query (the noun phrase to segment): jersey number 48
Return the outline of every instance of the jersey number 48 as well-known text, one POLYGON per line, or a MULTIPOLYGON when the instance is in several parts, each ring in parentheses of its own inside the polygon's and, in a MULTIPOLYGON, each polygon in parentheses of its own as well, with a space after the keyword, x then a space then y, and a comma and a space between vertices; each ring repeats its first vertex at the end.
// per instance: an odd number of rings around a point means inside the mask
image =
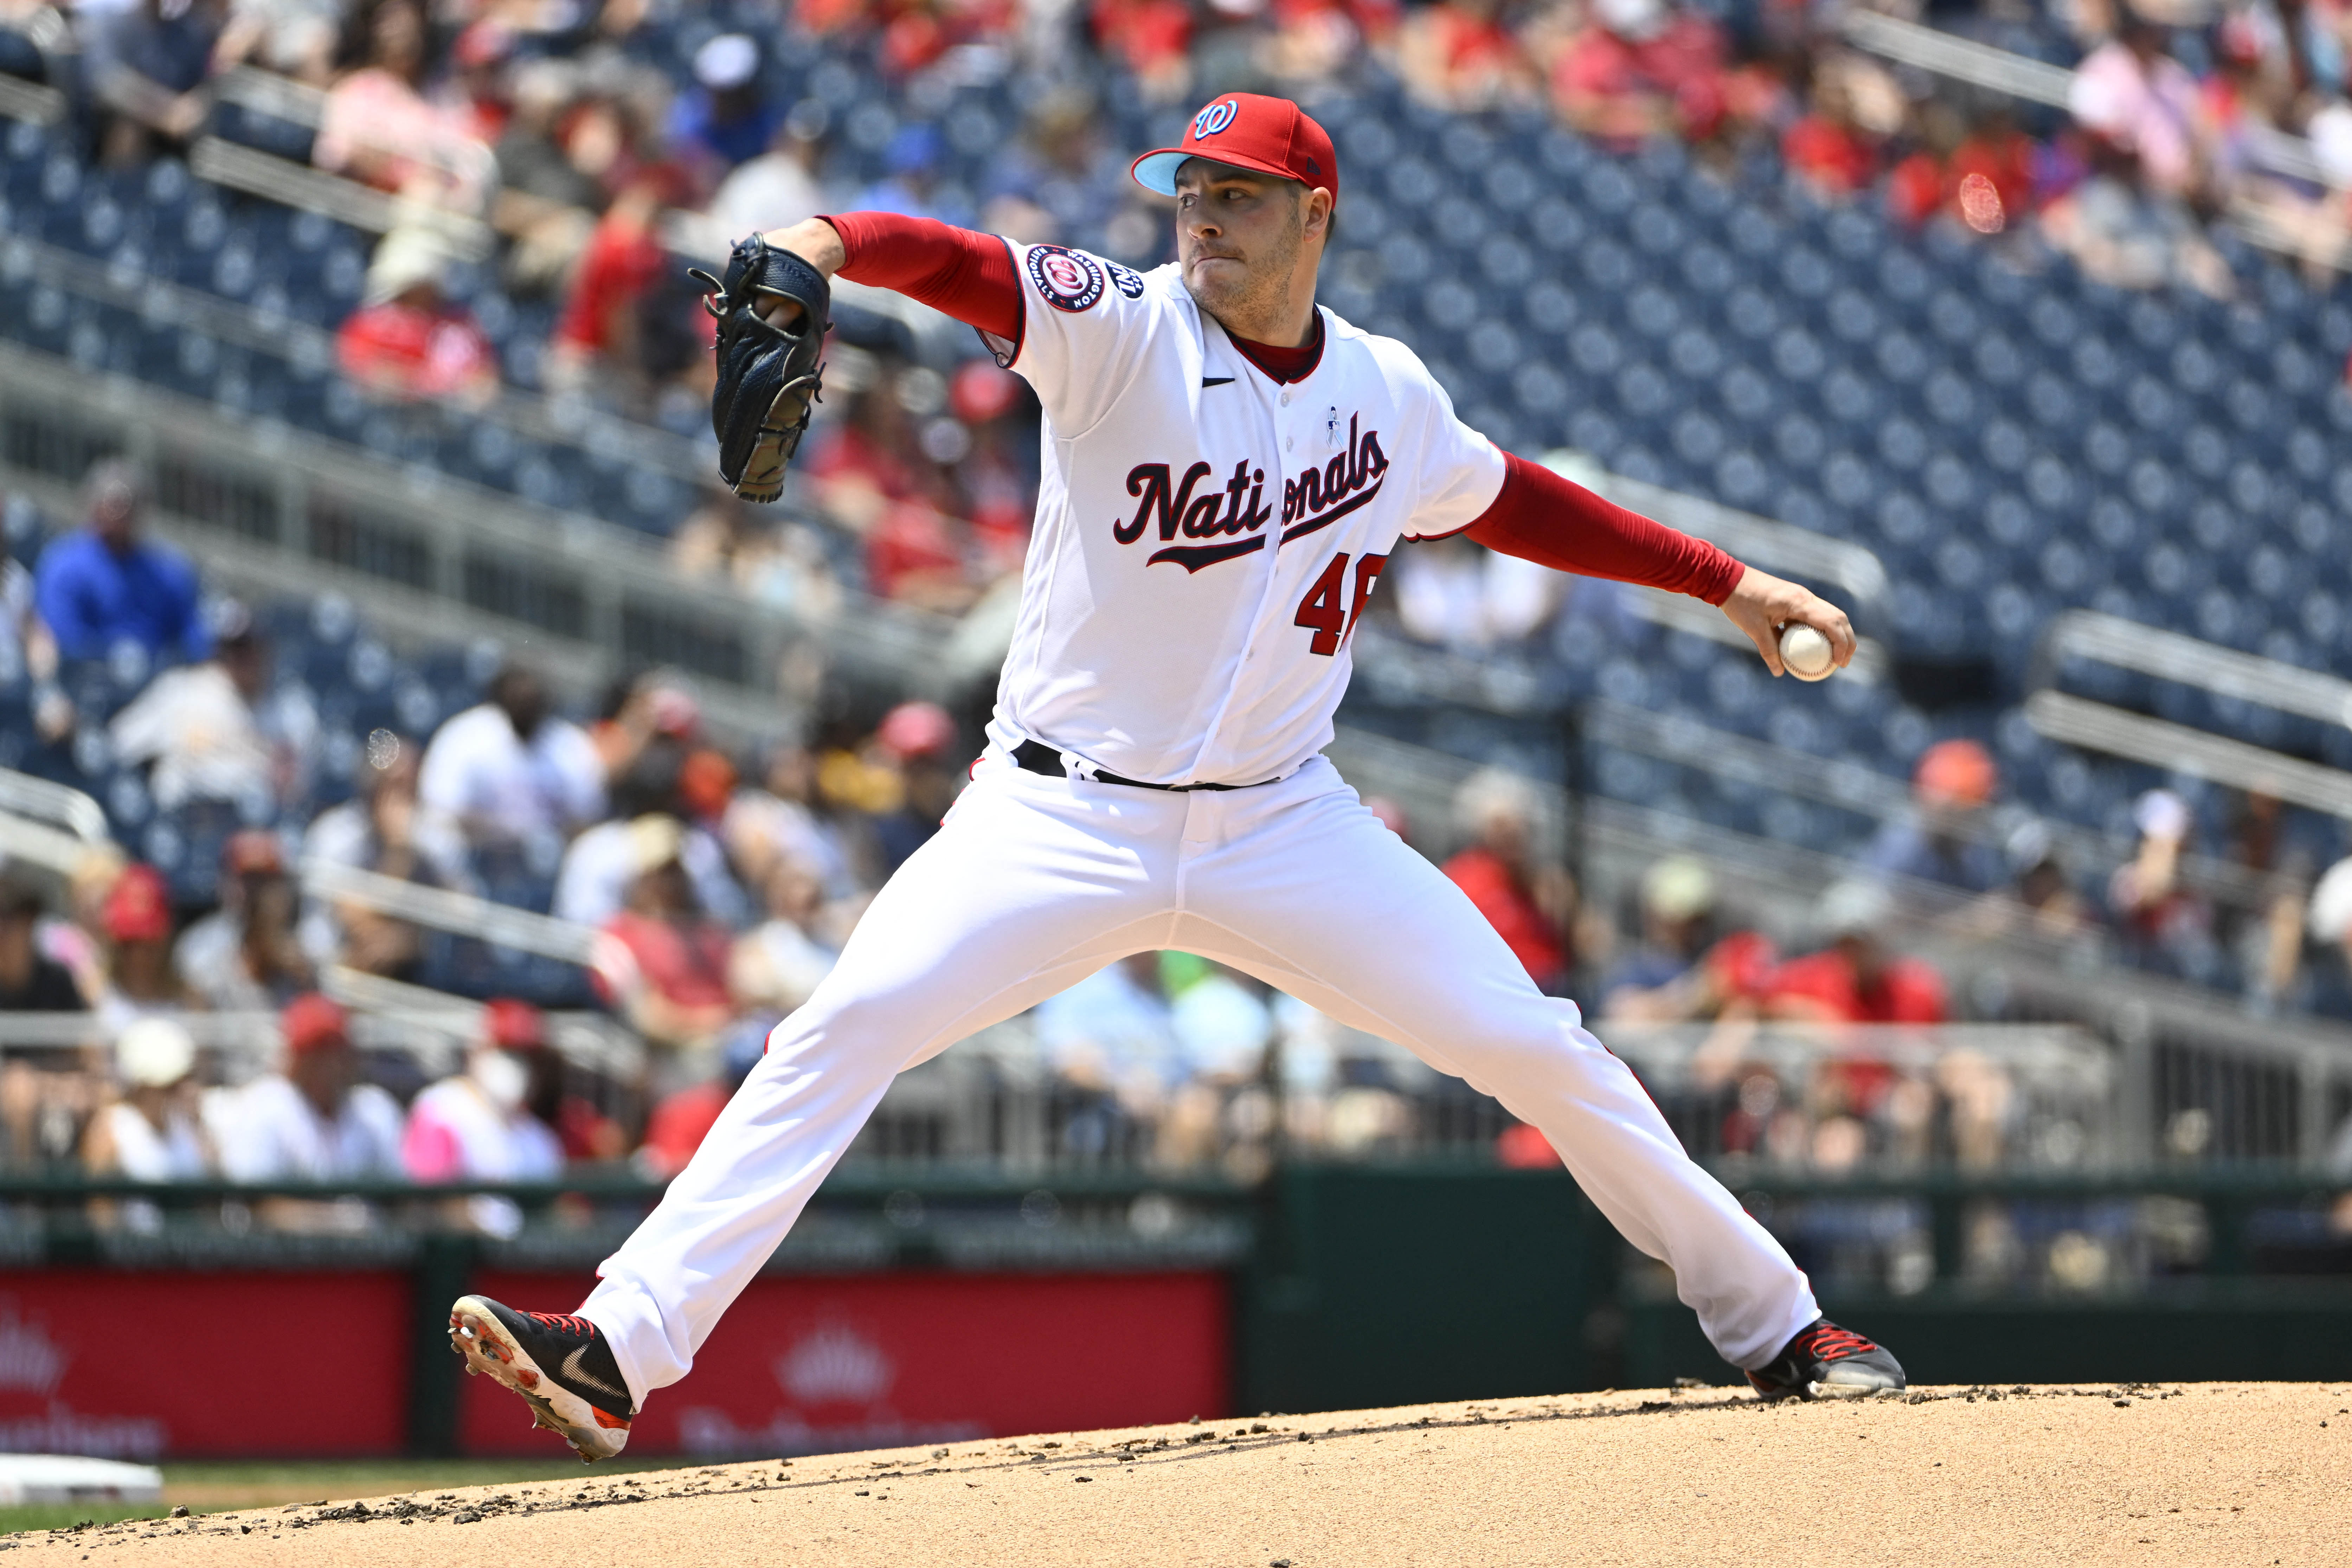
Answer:
POLYGON ((1318 576, 1298 606, 1294 624, 1315 632, 1307 651, 1318 656, 1333 657, 1342 647, 1369 600, 1388 559, 1384 554, 1366 553, 1358 560, 1351 596, 1344 592, 1350 555, 1345 552, 1337 553, 1318 576))

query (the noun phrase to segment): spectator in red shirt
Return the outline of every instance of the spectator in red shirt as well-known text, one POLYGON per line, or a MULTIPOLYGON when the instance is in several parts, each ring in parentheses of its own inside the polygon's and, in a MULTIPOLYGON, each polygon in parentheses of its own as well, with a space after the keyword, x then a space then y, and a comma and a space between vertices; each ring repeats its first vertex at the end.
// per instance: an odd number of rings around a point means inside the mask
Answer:
MULTIPOLYGON (((1814 1022, 1863 1025, 1934 1025, 1947 1018, 1947 988, 1941 974, 1924 961, 1888 952, 1885 936, 1893 910, 1892 899, 1875 883, 1851 881, 1833 886, 1822 900, 1822 922, 1833 939, 1829 948, 1783 963, 1770 980, 1764 1005, 1766 1016, 1814 1022)), ((1843 1169, 1864 1151, 1864 1125, 1886 1101, 1900 1077, 1892 1063, 1874 1050, 1860 1049, 1825 1056, 1817 1062, 1808 1100, 1824 1119, 1814 1135, 1813 1159, 1826 1168, 1843 1169)))
POLYGON ((679 181, 666 165, 638 168, 599 221, 577 265, 551 343, 547 379, 551 389, 582 389, 616 376, 624 391, 641 380, 644 344, 640 306, 671 266, 659 241, 657 225, 662 210, 672 203, 679 181))
POLYGON ((1965 224, 1980 233, 1991 234, 2013 226, 2034 210, 2036 143, 2018 129, 2008 110, 1996 109, 1980 119, 1953 154, 1948 166, 1951 207, 1965 224))
POLYGON ((866 534, 867 590, 878 597, 952 614, 969 606, 974 596, 965 573, 960 522, 921 503, 903 502, 887 506, 866 534))
POLYGON ((444 401, 478 407, 495 397, 500 382, 496 351, 469 311, 446 300, 442 290, 448 255, 442 240, 430 229, 396 229, 381 243, 369 268, 365 302, 341 325, 336 341, 339 363, 346 375, 381 395, 401 401, 444 401))
POLYGON ((1525 782, 1493 769, 1475 774, 1457 795, 1456 810, 1474 840, 1442 868, 1495 928, 1538 986, 1556 994, 1564 987, 1571 961, 1567 933, 1576 900, 1573 883, 1560 868, 1538 864, 1535 853, 1535 800, 1525 782))
POLYGON ((1345 70, 1367 46, 1388 47, 1402 20, 1402 6, 1394 0, 1272 0, 1265 9, 1276 31, 1265 42, 1261 56, 1269 73, 1296 90, 1331 79, 1345 70))
POLYGON ((952 468, 984 575, 993 578, 1019 572, 1026 549, 1035 504, 1035 406, 1024 382, 987 359, 977 359, 960 368, 950 383, 949 408, 969 442, 969 451, 952 468))
POLYGON ((624 909, 602 927, 592 975, 600 992, 652 1043, 675 1048, 706 1046, 731 1019, 735 1011, 727 981, 731 942, 724 927, 704 916, 680 858, 684 832, 677 818, 652 814, 630 824, 640 872, 630 883, 624 909))
POLYGON ((772 1014, 748 1018, 728 1032, 718 1077, 673 1092, 655 1104, 635 1161, 646 1174, 666 1182, 684 1169, 736 1090, 762 1058, 770 1034, 779 1021, 772 1014))
POLYGON ((1517 36, 1503 23, 1498 0, 1440 0, 1412 14, 1402 26, 1396 58, 1408 88, 1426 101, 1458 110, 1484 110, 1533 98, 1540 79, 1517 36))
POLYGON ((1192 14, 1185 0, 1094 0, 1089 8, 1089 24, 1099 49, 1132 71, 1148 100, 1163 103, 1181 98, 1190 83, 1189 55, 1192 34, 1192 14))
POLYGON ((1867 129, 1872 106, 1862 100, 1875 84, 1868 77, 1832 60, 1814 71, 1810 111, 1789 127, 1782 139, 1782 156, 1789 169, 1825 196, 1847 196, 1870 187, 1879 167, 1879 139, 1867 129))
POLYGON ((1894 910, 1887 893, 1874 883, 1850 881, 1834 886, 1822 900, 1822 923, 1833 940, 1824 950, 1782 963, 1768 984, 1764 1008, 1769 1015, 1786 1018, 1852 1024, 1936 1024, 1947 1018, 1947 987, 1939 972, 1923 961, 1888 952, 1884 936, 1894 910))
POLYGON ((1927 145, 1906 157, 1890 172, 1887 196, 1890 213, 1900 222, 1916 226, 1944 212, 1979 234, 2000 234, 2032 211, 2034 145, 2003 112, 1991 112, 1963 136, 1953 111, 1939 104, 1930 104, 1921 113, 1927 145))
POLYGON ((864 540, 868 592, 878 597, 953 613, 968 607, 975 595, 967 566, 967 525, 954 514, 954 495, 942 471, 925 450, 914 422, 914 408, 938 409, 938 383, 932 373, 908 369, 854 394, 846 419, 826 433, 803 467, 825 511, 864 540))
POLYGON ((1897 160, 1888 173, 1885 194, 1888 215, 1900 224, 1917 227, 1937 215, 1950 194, 1948 164, 1964 132, 1958 114, 1949 105, 1938 100, 1916 106, 1914 129, 1917 144, 1910 153, 1897 160))
POLYGON ((1722 125, 1727 104, 1724 39, 1718 27, 1701 14, 1670 7, 1664 0, 1600 0, 1591 24, 1563 51, 1553 68, 1552 88, 1561 111, 1572 125, 1604 140, 1629 146, 1654 134, 1672 133, 1696 142, 1711 138, 1722 125))

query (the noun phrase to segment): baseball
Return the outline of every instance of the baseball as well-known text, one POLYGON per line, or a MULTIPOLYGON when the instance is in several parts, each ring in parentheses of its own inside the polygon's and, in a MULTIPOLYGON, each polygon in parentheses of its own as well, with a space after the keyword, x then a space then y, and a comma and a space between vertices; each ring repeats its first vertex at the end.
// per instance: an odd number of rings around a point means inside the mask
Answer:
POLYGON ((1832 646, 1824 635, 1811 626, 1800 623, 1791 623, 1781 631, 1779 646, 1784 667, 1790 674, 1807 681, 1823 680, 1835 672, 1832 646))

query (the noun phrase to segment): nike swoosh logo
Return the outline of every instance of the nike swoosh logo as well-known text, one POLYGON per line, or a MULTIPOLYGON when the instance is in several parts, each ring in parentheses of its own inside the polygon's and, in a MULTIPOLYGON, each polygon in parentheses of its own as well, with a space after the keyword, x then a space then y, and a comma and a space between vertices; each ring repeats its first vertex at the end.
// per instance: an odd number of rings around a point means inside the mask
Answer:
POLYGON ((626 1392, 585 1371, 580 1364, 587 1346, 582 1345, 574 1348, 561 1365, 560 1375, 567 1381, 625 1401, 629 1397, 626 1392))
POLYGON ((1235 378, 1231 376, 1220 377, 1208 377, 1204 376, 1201 384, 1203 388, 1213 387, 1231 384, 1235 378))

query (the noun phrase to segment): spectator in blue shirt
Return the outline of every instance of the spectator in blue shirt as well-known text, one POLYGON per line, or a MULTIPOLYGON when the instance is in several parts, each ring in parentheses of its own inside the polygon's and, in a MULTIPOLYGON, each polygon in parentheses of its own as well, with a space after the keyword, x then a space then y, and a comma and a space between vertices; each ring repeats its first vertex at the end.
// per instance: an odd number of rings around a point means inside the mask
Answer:
POLYGON ((898 128, 885 151, 886 177, 866 188, 856 205, 863 209, 931 219, 963 227, 975 220, 958 193, 942 186, 939 174, 946 151, 943 136, 935 126, 919 121, 898 128))
POLYGON ((677 98, 667 124, 670 141, 691 153, 716 162, 719 175, 766 152, 784 120, 784 111, 766 98, 757 79, 760 60, 757 45, 746 34, 731 33, 713 37, 697 50, 692 63, 697 85, 677 98))
POLYGON ((1968 739, 1950 739, 1928 747, 1918 761, 1913 781, 1916 816, 1885 826, 1864 852, 1864 863, 1874 871, 1924 880, 1970 892, 1985 892, 2007 879, 2000 854, 1982 835, 1986 814, 1999 784, 1998 765, 1981 745, 1968 739))
POLYGON ((127 463, 110 459, 93 468, 88 488, 88 526, 54 541, 41 554, 36 571, 36 606, 66 659, 105 658, 124 640, 137 644, 152 658, 200 659, 209 656, 212 640, 198 610, 198 582, 194 569, 183 555, 140 539, 142 499, 136 473, 127 463))

